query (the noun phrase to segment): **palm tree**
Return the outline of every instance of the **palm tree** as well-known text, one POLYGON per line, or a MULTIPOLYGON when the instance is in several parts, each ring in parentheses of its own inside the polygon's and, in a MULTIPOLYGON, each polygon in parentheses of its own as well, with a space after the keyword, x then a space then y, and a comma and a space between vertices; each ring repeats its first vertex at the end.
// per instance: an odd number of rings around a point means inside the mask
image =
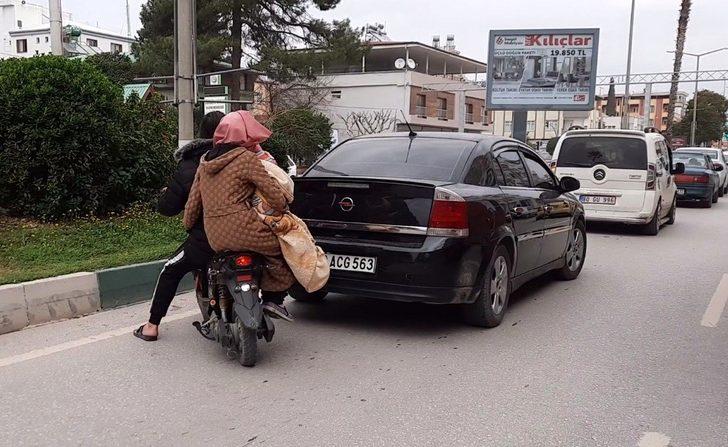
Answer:
POLYGON ((676 45, 675 54, 671 84, 666 134, 669 141, 672 137, 674 120, 674 110, 678 89, 678 84, 681 68, 685 41, 687 29, 692 2, 691 0, 681 0, 681 5, 678 22, 676 45))

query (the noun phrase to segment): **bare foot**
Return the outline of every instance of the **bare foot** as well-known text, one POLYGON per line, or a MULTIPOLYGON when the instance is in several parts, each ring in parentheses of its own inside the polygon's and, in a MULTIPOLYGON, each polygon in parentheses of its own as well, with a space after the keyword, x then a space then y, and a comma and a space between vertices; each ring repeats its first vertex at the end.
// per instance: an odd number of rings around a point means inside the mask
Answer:
POLYGON ((148 336, 157 337, 159 332, 158 327, 160 326, 147 322, 142 330, 142 334, 146 336, 148 336))

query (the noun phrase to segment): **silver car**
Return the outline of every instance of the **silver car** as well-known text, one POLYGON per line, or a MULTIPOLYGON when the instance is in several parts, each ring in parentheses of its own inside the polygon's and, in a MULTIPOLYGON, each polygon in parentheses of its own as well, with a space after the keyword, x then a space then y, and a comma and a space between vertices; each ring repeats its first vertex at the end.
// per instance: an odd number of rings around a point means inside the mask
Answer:
POLYGON ((726 193, 728 193, 728 157, 726 156, 726 152, 718 148, 694 147, 682 147, 676 150, 679 151, 698 152, 709 156, 711 160, 714 164, 720 164, 723 168, 719 173, 718 171, 720 181, 719 184, 720 185, 719 196, 721 197, 726 193))

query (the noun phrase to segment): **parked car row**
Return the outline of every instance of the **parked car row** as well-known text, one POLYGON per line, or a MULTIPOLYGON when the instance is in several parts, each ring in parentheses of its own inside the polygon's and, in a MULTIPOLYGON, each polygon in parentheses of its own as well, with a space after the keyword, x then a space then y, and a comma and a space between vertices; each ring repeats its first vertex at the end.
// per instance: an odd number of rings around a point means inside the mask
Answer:
POLYGON ((331 292, 398 301, 461 305, 466 321, 482 327, 495 327, 502 321, 511 293, 529 280, 553 270, 561 280, 577 279, 585 262, 587 242, 586 220, 640 225, 646 234, 657 235, 662 225, 675 223, 677 203, 695 198, 703 201, 726 192, 725 158, 699 149, 672 151, 660 133, 616 130, 571 130, 559 139, 549 167, 542 155, 517 140, 497 136, 457 133, 398 133, 367 136, 347 140, 324 155, 296 180, 293 212, 306 221, 316 241, 326 251, 332 273, 326 289, 312 294, 298 289, 290 293, 297 301, 320 302, 331 292))

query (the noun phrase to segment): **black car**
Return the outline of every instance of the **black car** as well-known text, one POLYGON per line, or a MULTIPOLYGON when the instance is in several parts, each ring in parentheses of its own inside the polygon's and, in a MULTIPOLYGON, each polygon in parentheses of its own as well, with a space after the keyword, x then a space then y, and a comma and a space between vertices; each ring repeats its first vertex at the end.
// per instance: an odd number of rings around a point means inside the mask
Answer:
MULTIPOLYGON (((583 267, 586 250, 586 238, 583 207, 570 192, 579 188, 579 181, 567 176, 559 182, 536 152, 516 140, 495 136, 460 133, 396 133, 351 139, 331 150, 296 180, 293 212, 306 221, 317 242, 328 255, 332 271, 327 291, 345 294, 401 301, 464 305, 467 322, 491 328, 501 322, 511 292, 532 278, 553 270, 563 279, 575 279, 583 267)), ((309 294, 294 289, 292 296, 301 301, 317 301, 324 298, 326 291, 309 294)))

